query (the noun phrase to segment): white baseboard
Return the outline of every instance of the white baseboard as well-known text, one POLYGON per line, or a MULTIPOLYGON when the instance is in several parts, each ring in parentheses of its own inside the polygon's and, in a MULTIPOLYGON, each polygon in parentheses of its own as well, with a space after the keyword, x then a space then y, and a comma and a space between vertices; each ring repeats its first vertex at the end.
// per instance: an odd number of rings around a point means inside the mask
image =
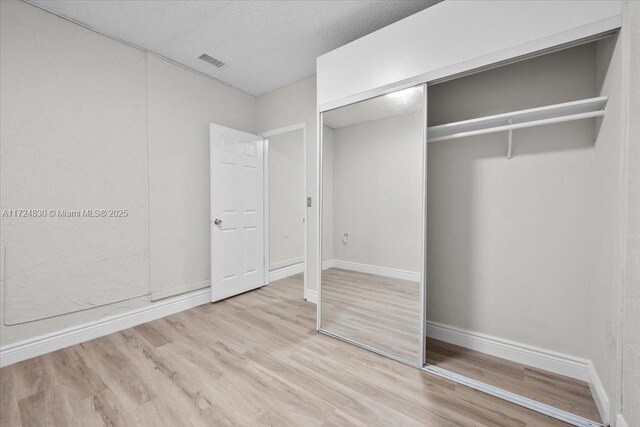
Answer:
POLYGON ((604 424, 608 424, 610 420, 610 403, 603 385, 592 362, 589 360, 589 376, 588 383, 595 402, 604 424))
POLYGON ((629 427, 629 426, 624 417, 622 414, 618 414, 616 417, 615 422, 615 427, 629 427))
POLYGON ((435 322, 427 322, 426 329, 426 336, 494 356, 584 381, 588 383, 598 410, 605 424, 609 423, 610 409, 610 403, 604 388, 594 367, 590 360, 564 354, 504 339, 469 331, 435 322))
POLYGON ((337 268, 382 276, 417 282, 420 282, 420 273, 411 271, 390 268, 371 265, 335 259, 333 260, 323 262, 323 269, 332 268, 337 268))
POLYGON ((84 342, 179 312, 207 303, 211 301, 211 289, 204 289, 150 303, 152 304, 145 307, 92 322, 4 346, 0 348, 0 367, 2 367, 64 348, 73 345, 84 342))
POLYGON ((272 282, 278 280, 300 273, 304 272, 304 261, 296 264, 269 271, 269 282, 272 282))
POLYGON ((588 360, 504 339, 470 331, 434 322, 427 322, 426 329, 427 337, 443 341, 493 356, 502 358, 584 381, 590 381, 590 361, 588 360))
POLYGON ((289 259, 271 263, 269 267, 270 271, 276 270, 285 267, 305 262, 304 261, 304 256, 300 256, 300 257, 289 259))
POLYGON ((317 304, 318 299, 317 295, 317 291, 305 290, 304 293, 304 297, 306 301, 312 303, 317 304))

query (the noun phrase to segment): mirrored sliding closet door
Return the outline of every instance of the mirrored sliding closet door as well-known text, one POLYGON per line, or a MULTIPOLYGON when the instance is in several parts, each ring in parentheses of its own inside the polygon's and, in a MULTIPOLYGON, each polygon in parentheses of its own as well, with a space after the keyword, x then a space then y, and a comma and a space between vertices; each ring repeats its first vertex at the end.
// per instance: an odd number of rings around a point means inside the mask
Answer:
POLYGON ((423 181, 425 150, 424 103, 425 93, 422 84, 326 112, 322 116, 322 263, 320 305, 320 329, 324 332, 416 366, 422 366, 421 335, 423 248, 423 181))

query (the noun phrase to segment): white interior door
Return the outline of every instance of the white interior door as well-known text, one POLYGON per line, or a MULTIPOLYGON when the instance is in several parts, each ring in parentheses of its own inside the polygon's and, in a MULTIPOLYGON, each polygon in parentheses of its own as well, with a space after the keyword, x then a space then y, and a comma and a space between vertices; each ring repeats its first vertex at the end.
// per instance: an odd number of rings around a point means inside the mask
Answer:
POLYGON ((258 136, 210 123, 211 203, 211 275, 212 301, 216 301, 263 286, 265 282, 264 250, 264 178, 263 139, 258 136))

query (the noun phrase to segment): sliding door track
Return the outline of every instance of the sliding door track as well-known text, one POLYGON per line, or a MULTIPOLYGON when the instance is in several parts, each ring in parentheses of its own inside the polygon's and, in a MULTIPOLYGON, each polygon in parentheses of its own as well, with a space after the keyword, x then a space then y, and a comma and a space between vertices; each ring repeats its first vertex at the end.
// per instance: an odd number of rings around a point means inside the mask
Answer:
POLYGON ((425 365, 422 370, 471 388, 499 398, 545 415, 550 417, 578 427, 605 427, 604 424, 576 415, 519 395, 490 385, 456 373, 431 365, 425 365))
POLYGON ((585 418, 540 402, 522 396, 465 376, 432 365, 416 366, 416 364, 398 357, 392 354, 379 350, 367 345, 349 338, 340 334, 323 329, 319 329, 318 332, 372 352, 410 366, 417 367, 423 371, 430 373, 454 382, 499 398, 506 401, 553 418, 578 427, 606 427, 604 424, 585 418))

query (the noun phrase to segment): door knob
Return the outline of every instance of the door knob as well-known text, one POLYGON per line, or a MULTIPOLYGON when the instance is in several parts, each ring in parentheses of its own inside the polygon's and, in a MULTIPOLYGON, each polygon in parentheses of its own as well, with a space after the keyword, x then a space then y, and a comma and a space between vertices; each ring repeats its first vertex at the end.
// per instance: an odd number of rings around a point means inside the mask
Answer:
POLYGON ((214 222, 215 225, 220 225, 222 222, 222 220, 220 219, 215 219, 214 222))

